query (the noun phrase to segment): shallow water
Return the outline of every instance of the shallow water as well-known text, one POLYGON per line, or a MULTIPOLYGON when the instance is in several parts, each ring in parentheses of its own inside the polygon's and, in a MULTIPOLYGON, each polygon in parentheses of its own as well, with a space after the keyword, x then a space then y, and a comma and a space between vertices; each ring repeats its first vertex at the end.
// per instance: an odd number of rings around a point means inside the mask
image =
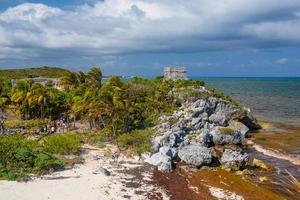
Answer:
POLYGON ((251 108, 255 116, 262 119, 275 122, 279 122, 296 126, 300 126, 300 78, 235 78, 197 77, 192 78, 198 80, 205 80, 206 85, 214 87, 228 95, 232 96, 244 105, 251 108))

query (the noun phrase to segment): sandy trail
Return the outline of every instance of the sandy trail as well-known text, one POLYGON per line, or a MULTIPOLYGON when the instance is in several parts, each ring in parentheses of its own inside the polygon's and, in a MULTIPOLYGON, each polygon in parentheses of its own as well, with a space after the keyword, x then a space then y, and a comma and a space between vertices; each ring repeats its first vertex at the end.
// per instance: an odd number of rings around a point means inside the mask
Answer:
POLYGON ((152 184, 152 168, 138 161, 125 158, 119 158, 117 162, 104 154, 108 153, 103 149, 98 149, 85 146, 84 148, 85 152, 83 156, 85 163, 76 165, 71 169, 53 173, 53 174, 36 178, 33 180, 28 182, 0 181, 0 200, 47 200, 51 199, 56 200, 112 200, 116 199, 120 200, 125 199, 141 200, 148 199, 169 199, 163 190, 152 184), (103 167, 111 172, 110 176, 105 175, 99 171, 99 167, 103 167))

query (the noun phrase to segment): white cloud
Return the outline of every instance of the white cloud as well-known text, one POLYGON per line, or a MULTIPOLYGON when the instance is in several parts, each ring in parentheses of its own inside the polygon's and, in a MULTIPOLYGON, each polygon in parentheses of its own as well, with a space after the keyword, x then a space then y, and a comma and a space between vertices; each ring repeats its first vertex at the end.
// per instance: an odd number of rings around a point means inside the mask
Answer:
POLYGON ((244 32, 257 37, 258 38, 263 40, 282 41, 287 41, 296 42, 300 45, 300 19, 297 19, 293 20, 282 21, 270 22, 264 22, 256 24, 246 25, 243 30, 244 32))
POLYGON ((281 64, 282 65, 287 63, 288 61, 288 59, 286 58, 281 58, 276 61, 277 64, 281 64))
POLYGON ((11 57, 14 50, 17 57, 40 56, 46 56, 51 50, 54 55, 59 49, 72 54, 94 56, 109 54, 116 54, 136 52, 194 52, 212 50, 251 48, 255 49, 263 44, 271 38, 275 46, 285 45, 282 41, 294 42, 293 44, 300 42, 300 21, 297 17, 300 11, 300 0, 242 0, 220 0, 216 1, 206 0, 163 0, 157 1, 135 0, 107 0, 97 2, 92 5, 82 5, 70 10, 65 10, 48 6, 43 4, 35 4, 25 3, 6 10, 0 13, 0 45, 2 57, 11 57))

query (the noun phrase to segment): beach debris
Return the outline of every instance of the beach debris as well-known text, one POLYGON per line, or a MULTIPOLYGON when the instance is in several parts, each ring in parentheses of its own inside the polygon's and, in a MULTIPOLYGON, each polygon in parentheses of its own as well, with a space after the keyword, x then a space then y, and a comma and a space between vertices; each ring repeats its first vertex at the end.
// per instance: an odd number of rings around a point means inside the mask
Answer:
POLYGON ((257 168, 263 169, 267 171, 272 171, 273 169, 273 168, 265 163, 261 160, 254 158, 253 161, 253 166, 257 168))
POLYGON ((93 171, 93 174, 102 174, 106 176, 110 176, 111 174, 111 172, 107 170, 107 169, 103 167, 99 167, 99 168, 93 171))
POLYGON ((263 177, 259 177, 259 181, 261 182, 265 182, 269 181, 269 178, 265 176, 261 176, 263 177))
POLYGON ((242 196, 238 195, 235 193, 230 191, 215 187, 210 187, 209 190, 212 195, 213 196, 217 198, 217 199, 232 200, 244 200, 244 198, 242 196))

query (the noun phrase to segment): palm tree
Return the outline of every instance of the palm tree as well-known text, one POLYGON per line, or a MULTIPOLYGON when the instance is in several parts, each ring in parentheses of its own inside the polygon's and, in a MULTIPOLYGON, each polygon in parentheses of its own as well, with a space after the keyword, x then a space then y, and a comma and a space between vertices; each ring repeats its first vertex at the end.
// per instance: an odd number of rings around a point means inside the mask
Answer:
POLYGON ((7 89, 5 86, 4 82, 0 80, 0 114, 2 111, 3 113, 10 100, 10 98, 8 94, 7 89))
POLYGON ((13 93, 11 99, 18 107, 20 107, 21 112, 26 120, 27 118, 28 120, 30 113, 30 107, 32 104, 32 94, 30 90, 30 85, 27 81, 23 80, 19 80, 21 81, 18 81, 13 91, 13 93))
POLYGON ((31 90, 33 97, 34 104, 39 106, 40 112, 40 116, 43 120, 45 116, 45 107, 47 106, 47 102, 51 95, 50 90, 47 91, 45 87, 43 85, 36 83, 34 83, 31 88, 31 90))
POLYGON ((102 76, 102 72, 100 68, 95 66, 96 67, 92 67, 89 71, 87 75, 88 75, 88 78, 91 83, 95 86, 101 87, 102 76))
POLYGON ((69 73, 65 76, 62 78, 61 83, 65 88, 69 90, 72 89, 76 88, 79 84, 78 74, 75 72, 71 72, 69 73))

